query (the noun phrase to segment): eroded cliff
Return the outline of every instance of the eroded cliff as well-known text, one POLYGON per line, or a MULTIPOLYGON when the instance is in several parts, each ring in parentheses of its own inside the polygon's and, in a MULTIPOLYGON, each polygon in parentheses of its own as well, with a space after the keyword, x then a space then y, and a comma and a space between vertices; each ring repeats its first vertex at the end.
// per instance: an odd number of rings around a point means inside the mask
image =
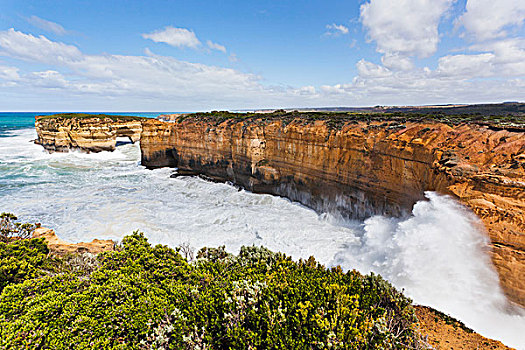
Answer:
POLYGON ((119 116, 73 115, 62 115, 60 116, 36 116, 35 125, 38 137, 36 143, 40 144, 47 150, 51 152, 65 152, 76 149, 87 152, 114 151, 118 137, 124 137, 133 142, 139 141, 142 130, 142 122, 143 118, 119 116))
POLYGON ((430 190, 452 195, 474 211, 481 219, 491 240, 491 254, 503 287, 510 299, 525 306, 525 134, 523 128, 491 126, 480 123, 445 123, 434 120, 405 121, 392 121, 386 116, 378 119, 356 118, 316 120, 300 115, 286 118, 256 117, 245 119, 222 119, 193 116, 182 118, 173 123, 150 120, 144 122, 141 140, 142 164, 149 167, 177 167, 186 173, 204 174, 210 177, 233 182, 253 191, 285 196, 318 210, 335 210, 346 215, 363 217, 377 213, 397 215, 409 212, 416 201, 424 198, 424 191, 430 190))
POLYGON ((111 240, 103 240, 95 239, 90 242, 71 243, 60 239, 52 229, 40 227, 33 232, 33 238, 44 238, 49 249, 52 254, 60 256, 75 253, 86 253, 97 254, 102 252, 114 250, 115 242, 111 240))

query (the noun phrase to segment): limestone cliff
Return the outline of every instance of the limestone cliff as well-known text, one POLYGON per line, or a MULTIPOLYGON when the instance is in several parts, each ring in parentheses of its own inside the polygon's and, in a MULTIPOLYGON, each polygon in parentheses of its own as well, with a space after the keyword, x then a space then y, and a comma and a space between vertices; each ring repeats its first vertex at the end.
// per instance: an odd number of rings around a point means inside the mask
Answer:
POLYGON ((39 226, 33 233, 33 238, 44 238, 51 253, 62 256, 71 253, 88 253, 97 254, 106 251, 114 250, 115 244, 112 240, 100 240, 96 239, 90 242, 72 243, 64 241, 57 236, 53 230, 39 226))
POLYGON ((398 215, 409 212, 416 201, 423 198, 424 191, 430 190, 452 195, 474 211, 482 220, 492 243, 492 258, 500 277, 501 284, 511 300, 525 306, 525 133, 522 127, 501 127, 480 123, 445 123, 434 120, 395 121, 384 116, 378 119, 356 118, 316 120, 298 115, 292 118, 253 117, 246 119, 222 119, 191 116, 173 123, 151 120, 144 122, 141 138, 142 164, 149 167, 177 167, 187 173, 198 173, 239 184, 252 191, 285 196, 318 210, 335 210, 347 215, 363 217, 379 213, 398 215))
POLYGON ((77 149, 86 152, 90 152, 111 151, 115 149, 117 141, 117 137, 126 137, 132 142, 139 141, 142 130, 142 118, 131 117, 101 116, 92 115, 76 116, 65 115, 63 116, 36 116, 35 125, 38 137, 36 142, 40 144, 47 150, 51 152, 67 152, 68 150, 77 149))

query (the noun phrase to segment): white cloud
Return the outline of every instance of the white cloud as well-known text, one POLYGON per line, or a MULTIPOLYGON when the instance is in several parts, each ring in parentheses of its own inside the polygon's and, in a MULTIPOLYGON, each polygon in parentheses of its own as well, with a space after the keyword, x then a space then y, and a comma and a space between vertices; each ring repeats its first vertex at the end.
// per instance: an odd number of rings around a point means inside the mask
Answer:
POLYGON ((107 55, 86 55, 75 46, 53 41, 43 36, 37 37, 10 29, 0 32, 0 55, 50 66, 35 72, 25 68, 0 65, 0 105, 39 109, 45 105, 52 110, 62 109, 121 110, 162 110, 229 109, 263 107, 299 107, 336 105, 367 105, 495 102, 505 100, 522 100, 525 95, 525 38, 512 38, 471 45, 472 54, 448 55, 440 58, 436 69, 418 68, 412 63, 411 58, 397 52, 385 52, 379 64, 363 59, 356 63, 357 74, 353 80, 332 85, 295 87, 283 86, 271 87, 263 84, 264 80, 259 76, 228 68, 187 62, 156 54, 145 48, 145 56, 107 55), (28 95, 35 104, 29 107, 28 95))
POLYGON ((467 78, 467 79, 493 76, 495 68, 493 65, 495 55, 491 53, 483 53, 485 54, 469 55, 462 54, 460 55, 450 55, 439 58, 437 72, 438 75, 446 77, 467 78))
POLYGON ((36 86, 51 89, 67 88, 71 86, 61 73, 53 70, 48 70, 46 71, 34 72, 29 76, 25 78, 34 86, 36 86))
MULTIPOLYGON (((517 0, 501 0, 497 1, 477 0, 468 0, 466 4, 466 11, 456 22, 464 26, 467 36, 474 43, 468 48, 473 51, 482 52, 482 54, 451 58, 468 68, 473 76, 485 76, 513 78, 525 76, 525 37, 516 34, 516 30, 521 30, 525 20, 525 2, 517 0)), ((448 56, 444 62, 448 63, 448 56)))
POLYGON ((472 79, 487 77, 512 78, 525 76, 525 39, 521 39, 513 38, 472 45, 470 49, 474 51, 484 51, 484 53, 476 54, 449 55, 439 58, 438 63, 438 67, 436 71, 439 75, 459 78, 472 79))
POLYGON ((522 100, 525 95, 525 38, 504 38, 511 32, 512 26, 520 26, 523 22, 525 3, 513 0, 496 1, 476 0, 468 0, 466 13, 457 20, 477 42, 467 48, 474 53, 447 55, 437 59, 437 69, 417 68, 413 62, 417 56, 423 58, 431 56, 437 51, 440 35, 438 30, 441 19, 446 17, 455 0, 370 0, 361 6, 361 21, 367 32, 369 41, 376 43, 378 52, 382 53, 381 64, 376 64, 363 59, 355 64, 358 74, 351 83, 322 87, 321 89, 326 96, 344 96, 358 100, 375 100, 377 104, 411 104, 434 103, 473 102, 508 100, 522 100))
POLYGON ((349 29, 346 26, 342 25, 338 25, 334 23, 332 24, 326 25, 327 32, 325 32, 325 35, 330 36, 335 36, 344 35, 349 33, 349 29))
POLYGON ((210 96, 235 94, 239 91, 258 89, 258 77, 241 73, 232 69, 187 62, 164 56, 126 56, 116 55, 102 56, 85 56, 84 61, 73 63, 70 67, 88 79, 93 84, 100 85, 99 89, 100 93, 116 93, 135 94, 161 97, 182 97, 205 96, 209 94, 210 96))
POLYGON ((396 53, 387 53, 382 56, 381 61, 384 67, 389 68, 387 69, 406 71, 412 69, 414 65, 413 64, 410 58, 400 55, 396 53))
POLYGON ((215 43, 209 40, 206 41, 207 45, 210 49, 215 50, 222 51, 220 52, 226 53, 226 47, 217 43, 215 43))
POLYGON ((67 34, 67 32, 64 28, 64 27, 57 23, 46 20, 45 20, 34 15, 27 19, 28 22, 36 27, 55 34, 59 35, 63 35, 67 34))
POLYGON ((155 42, 161 42, 176 47, 186 47, 195 48, 199 47, 201 43, 193 31, 183 28, 177 28, 170 26, 168 26, 161 30, 158 30, 148 34, 142 34, 143 38, 151 40, 155 42))
POLYGON ((459 21, 465 28, 469 34, 473 35, 475 39, 483 41, 507 36, 507 30, 509 26, 522 26, 525 20, 525 1, 521 0, 468 0, 466 4, 466 12, 460 17, 459 21))
MULTIPOLYGON (((351 83, 321 87, 324 100, 349 101, 349 105, 386 105, 415 104, 413 105, 444 103, 463 103, 500 102, 506 100, 523 100, 525 88, 525 78, 514 78, 508 79, 496 77, 489 79, 471 79, 466 67, 460 64, 461 59, 453 58, 447 67, 449 75, 444 73, 445 62, 442 62, 442 66, 434 71, 427 68, 415 68, 409 71, 391 71, 379 65, 363 60, 356 63, 359 73, 351 83), (456 72, 451 71, 456 68, 456 72)), ((482 62, 486 57, 477 57, 482 62)))
POLYGON ((26 91, 38 89, 62 89, 61 96, 91 94, 105 99, 115 97, 151 99, 157 101, 168 101, 172 103, 179 101, 187 105, 198 104, 215 106, 226 101, 230 104, 238 102, 241 95, 244 100, 254 101, 262 97, 268 99, 273 92, 269 89, 264 89, 260 84, 260 76, 243 73, 233 69, 182 61, 169 57, 156 55, 147 49, 146 56, 104 55, 87 55, 80 52, 76 47, 52 41, 43 36, 37 37, 10 29, 6 31, 0 31, 0 55, 51 65, 57 68, 44 71, 20 73, 17 68, 0 66, 0 81, 15 83, 26 91), (68 72, 66 77, 60 69, 68 72))
POLYGON ((366 78, 380 78, 390 76, 392 75, 392 72, 388 69, 382 66, 369 62, 362 58, 356 65, 357 71, 358 69, 359 76, 366 78))
POLYGON ((318 93, 317 92, 314 86, 304 86, 297 89, 291 89, 290 92, 291 94, 301 96, 314 96, 318 93))
POLYGON ((6 31, 0 31, 0 55, 10 56, 11 57, 28 61, 36 61, 51 64, 59 64, 82 59, 82 53, 74 46, 52 41, 43 36, 36 37, 30 34, 26 34, 15 30, 12 28, 6 31))
POLYGON ((495 54, 494 63, 499 66, 499 73, 508 76, 525 76, 525 38, 511 38, 497 41, 485 46, 489 47, 494 54, 495 54))
POLYGON ((428 57, 436 51, 439 40, 438 27, 441 18, 455 0, 371 0, 360 6, 361 21, 367 30, 369 41, 376 41, 377 49, 380 53, 410 56, 428 57))
POLYGON ((18 73, 19 69, 15 67, 7 66, 0 66, 0 79, 1 79, 12 82, 17 81, 21 78, 20 77, 18 73))

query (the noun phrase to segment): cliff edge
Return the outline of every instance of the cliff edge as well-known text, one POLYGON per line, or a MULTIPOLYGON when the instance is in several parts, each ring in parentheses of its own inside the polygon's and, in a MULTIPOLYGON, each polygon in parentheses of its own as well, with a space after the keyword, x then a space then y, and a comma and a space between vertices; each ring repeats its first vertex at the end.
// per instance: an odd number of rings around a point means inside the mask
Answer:
POLYGON ((402 215, 410 212, 414 203, 424 198, 424 191, 435 191, 453 196, 476 213, 483 222, 491 243, 491 255, 503 288, 511 300, 525 307, 525 130, 522 125, 503 125, 487 122, 473 122, 449 117, 447 121, 425 118, 418 120, 388 116, 323 116, 288 113, 279 117, 260 115, 229 117, 224 118, 208 114, 185 116, 171 123, 154 120, 144 121, 141 139, 142 164, 148 167, 176 167, 185 173, 201 174, 224 181, 231 181, 252 191, 283 196, 302 203, 317 210, 334 210, 348 216, 364 217, 375 214, 402 215))
POLYGON ((86 253, 97 254, 106 251, 110 251, 114 250, 115 242, 111 240, 103 240, 95 239, 90 242, 71 243, 60 239, 52 229, 40 227, 33 232, 32 238, 44 238, 49 249, 52 254, 60 256, 63 256, 67 254, 78 253, 86 253))

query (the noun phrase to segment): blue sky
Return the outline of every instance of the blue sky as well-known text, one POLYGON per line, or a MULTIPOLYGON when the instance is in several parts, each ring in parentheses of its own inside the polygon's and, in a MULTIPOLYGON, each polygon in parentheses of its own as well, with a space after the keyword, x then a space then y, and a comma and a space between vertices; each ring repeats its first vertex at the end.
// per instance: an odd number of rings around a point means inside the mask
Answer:
POLYGON ((522 100, 525 95, 525 37, 524 33, 525 5, 521 0, 389 0, 333 1, 23 1, 0 0, 0 110, 156 110, 173 111, 275 107, 351 106, 495 102, 509 100, 522 100))

